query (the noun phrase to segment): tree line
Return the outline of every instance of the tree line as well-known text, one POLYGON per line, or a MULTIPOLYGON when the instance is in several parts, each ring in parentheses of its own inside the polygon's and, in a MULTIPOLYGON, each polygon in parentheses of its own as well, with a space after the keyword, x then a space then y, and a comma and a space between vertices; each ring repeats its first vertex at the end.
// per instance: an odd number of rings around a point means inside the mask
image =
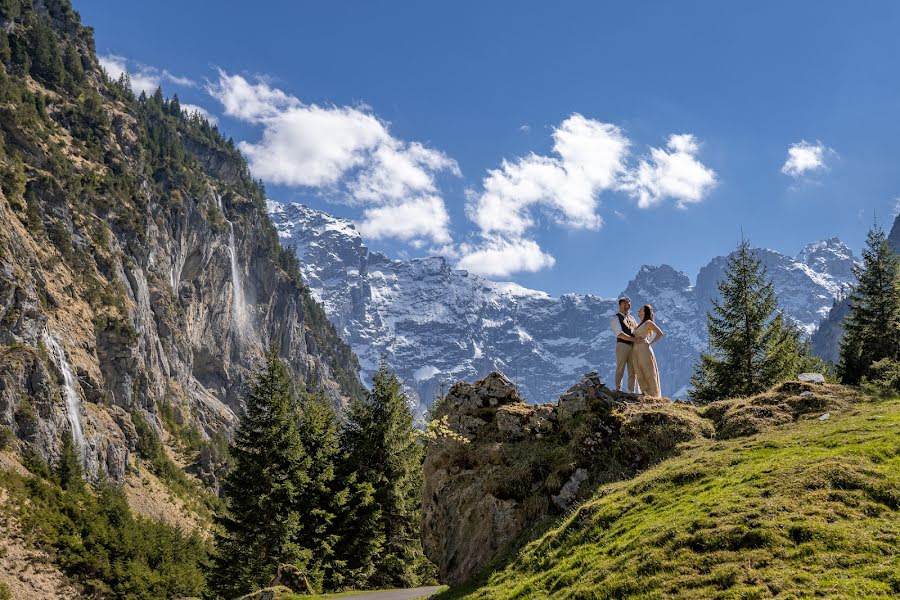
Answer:
POLYGON ((233 598, 269 583, 282 563, 298 566, 316 591, 358 588, 408 587, 435 580, 434 566, 424 557, 419 536, 423 453, 407 398, 396 376, 382 364, 374 376, 372 391, 351 403, 345 423, 339 424, 330 402, 320 394, 311 393, 296 384, 275 350, 269 353, 246 398, 246 409, 231 446, 232 463, 222 488, 226 508, 218 518, 210 588, 221 598, 233 598))
POLYGON ((691 381, 690 399, 701 404, 727 398, 761 393, 775 384, 794 378, 801 372, 818 372, 839 378, 841 382, 854 385, 862 383, 880 391, 900 393, 900 257, 893 251, 883 229, 876 224, 869 232, 861 263, 853 268, 857 281, 849 296, 849 313, 843 324, 844 332, 840 349, 840 362, 835 368, 813 355, 810 342, 778 307, 778 298, 761 260, 745 238, 727 259, 724 278, 718 283, 719 296, 707 316, 708 350, 702 353, 691 381))

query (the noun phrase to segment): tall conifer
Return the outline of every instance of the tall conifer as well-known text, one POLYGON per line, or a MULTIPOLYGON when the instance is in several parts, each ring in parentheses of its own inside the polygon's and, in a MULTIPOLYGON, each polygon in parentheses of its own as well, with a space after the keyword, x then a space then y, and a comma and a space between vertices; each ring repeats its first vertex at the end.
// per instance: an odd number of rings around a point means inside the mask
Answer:
POLYGON ((304 467, 308 480, 298 496, 296 509, 300 519, 297 542, 308 554, 306 562, 306 571, 315 588, 321 589, 324 582, 331 589, 343 584, 343 563, 335 556, 335 548, 340 538, 337 517, 348 500, 347 486, 336 478, 336 462, 339 457, 339 442, 337 421, 331 403, 319 394, 303 392, 300 403, 299 434, 305 452, 304 467))
POLYGON ((354 583, 377 587, 414 586, 430 575, 430 564, 424 556, 419 535, 421 504, 423 450, 417 436, 408 399, 395 375, 383 363, 373 378, 373 387, 366 399, 357 401, 352 405, 342 441, 348 467, 355 475, 351 491, 363 502, 363 506, 353 507, 354 514, 347 522, 343 547, 349 569, 366 580, 354 583))
POLYGON ((246 413, 239 426, 231 449, 232 465, 223 483, 223 494, 227 510, 217 520, 215 564, 212 575, 212 586, 221 597, 231 599, 269 582, 281 563, 302 563, 309 560, 309 553, 296 544, 302 521, 296 510, 302 490, 311 484, 307 473, 308 459, 298 427, 299 414, 296 396, 286 367, 274 349, 268 353, 264 367, 256 376, 246 402, 246 413))
POLYGON ((844 333, 840 350, 839 372, 843 383, 856 384, 867 375, 872 364, 883 359, 900 360, 900 257, 893 250, 883 229, 876 224, 868 233, 862 264, 854 269, 857 281, 849 297, 849 313, 844 322, 844 333))
POLYGON ((692 383, 690 398, 697 402, 708 402, 732 396, 746 396, 761 392, 773 384, 795 376, 799 372, 815 367, 820 371, 823 364, 811 357, 809 344, 803 341, 799 329, 785 320, 783 313, 777 312, 777 299, 772 282, 768 279, 765 266, 745 238, 727 259, 724 278, 717 284, 721 299, 713 302, 713 309, 707 316, 707 326, 709 337, 709 350, 701 355, 692 383))

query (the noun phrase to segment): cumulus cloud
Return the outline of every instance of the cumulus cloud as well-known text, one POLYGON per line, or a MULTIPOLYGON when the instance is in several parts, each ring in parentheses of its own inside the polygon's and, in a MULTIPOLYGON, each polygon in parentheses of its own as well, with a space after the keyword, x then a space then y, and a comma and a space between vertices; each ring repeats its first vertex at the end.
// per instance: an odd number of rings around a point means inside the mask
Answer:
POLYGON ((107 55, 99 55, 98 58, 101 66, 112 79, 117 80, 127 71, 126 65, 127 61, 125 58, 117 55, 109 54, 107 55))
POLYGON ((651 149, 649 158, 641 159, 637 167, 626 176, 620 187, 636 198, 639 208, 648 208, 659 204, 668 198, 674 199, 679 209, 701 201, 716 184, 716 176, 714 172, 699 161, 696 156, 700 147, 692 134, 670 135, 665 149, 657 148, 651 149))
POLYGON ((261 139, 256 142, 241 141, 239 145, 255 175, 269 182, 290 186, 322 189, 351 203, 365 206, 360 226, 369 237, 378 238, 391 237, 419 245, 426 239, 438 245, 450 242, 449 217, 435 179, 441 171, 460 176, 458 164, 445 154, 420 143, 401 140, 392 135, 387 124, 365 106, 323 106, 305 103, 261 78, 251 81, 240 75, 232 75, 220 70, 217 81, 207 85, 208 92, 221 102, 227 115, 262 127, 261 139))
POLYGON ((556 263, 554 257, 544 252, 534 240, 524 239, 509 239, 497 238, 476 246, 461 244, 460 249, 462 255, 457 264, 458 268, 464 269, 481 275, 495 277, 505 277, 518 272, 534 272, 551 267, 556 263))
POLYGON ((362 219, 356 224, 363 237, 374 239, 394 238, 410 242, 414 247, 421 248, 426 239, 438 244, 448 244, 451 240, 449 229, 450 219, 442 199, 435 196, 427 196, 393 204, 371 207, 364 210, 362 219))
POLYGON ((467 207, 468 217, 486 234, 494 232, 519 236, 535 224, 533 210, 538 207, 546 209, 556 221, 570 228, 598 229, 603 221, 596 212, 600 192, 612 186, 618 175, 624 171, 624 160, 627 155, 629 142, 618 127, 588 119, 579 114, 574 114, 553 131, 555 156, 530 155, 513 161, 504 160, 500 168, 489 171, 482 184, 482 191, 476 193, 470 192, 467 207))
POLYGON ((575 112, 552 131, 552 155, 533 154, 513 160, 504 160, 498 168, 487 171, 480 190, 467 192, 466 215, 478 228, 480 243, 461 245, 459 266, 484 275, 506 275, 518 271, 532 271, 554 266, 553 257, 543 251, 529 233, 543 214, 564 228, 597 230, 604 222, 598 212, 601 195, 609 191, 623 191, 636 198, 639 207, 648 208, 672 198, 680 208, 705 198, 716 183, 715 173, 698 160, 699 144, 691 134, 671 135, 665 149, 652 148, 648 157, 640 159, 635 167, 629 164, 631 142, 619 126, 587 118, 575 112))
POLYGON ((196 82, 189 78, 175 75, 164 69, 160 70, 156 67, 135 63, 129 68, 129 60, 125 57, 113 54, 98 55, 100 65, 113 80, 118 80, 123 73, 128 73, 131 83, 132 91, 137 95, 143 92, 148 95, 152 94, 164 81, 183 87, 196 87, 196 82))
POLYGON ((806 174, 827 169, 825 158, 827 153, 831 150, 818 141, 814 144, 802 140, 790 146, 788 150, 787 158, 781 169, 781 172, 796 179, 806 174))

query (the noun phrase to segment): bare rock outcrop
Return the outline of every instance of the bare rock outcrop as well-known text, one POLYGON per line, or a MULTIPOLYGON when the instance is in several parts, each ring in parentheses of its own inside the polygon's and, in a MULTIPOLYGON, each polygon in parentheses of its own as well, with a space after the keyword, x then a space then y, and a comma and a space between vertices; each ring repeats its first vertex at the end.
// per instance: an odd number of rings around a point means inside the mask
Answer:
POLYGON ((693 406, 612 391, 603 384, 595 372, 591 372, 561 396, 557 404, 527 405, 520 397, 515 385, 496 371, 475 383, 456 383, 436 410, 426 456, 422 535, 426 555, 438 565, 442 579, 453 585, 465 581, 547 516, 566 510, 598 484, 627 477, 676 452, 679 444, 700 437, 711 437, 714 432, 710 422, 701 418, 693 406))

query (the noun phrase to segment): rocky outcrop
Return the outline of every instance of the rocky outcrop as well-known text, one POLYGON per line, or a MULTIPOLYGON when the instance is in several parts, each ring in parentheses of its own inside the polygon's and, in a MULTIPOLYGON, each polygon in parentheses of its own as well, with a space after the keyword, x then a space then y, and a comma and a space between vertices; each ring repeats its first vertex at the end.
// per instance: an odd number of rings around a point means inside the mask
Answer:
POLYGON ((591 495, 598 485, 626 479, 679 452, 685 443, 699 444, 752 435, 807 419, 827 420, 833 412, 845 409, 860 397, 857 389, 808 381, 789 381, 756 396, 719 401, 700 408, 689 404, 610 391, 593 372, 586 375, 554 404, 529 405, 523 402, 515 385, 498 372, 474 383, 457 383, 435 408, 435 418, 427 428, 422 530, 423 546, 428 557, 438 566, 442 579, 452 585, 462 583, 540 531, 550 517, 566 512, 591 495))
MULTIPOLYGON (((40 98, 46 114, 37 116, 11 92, 0 123, 0 224, 0 419, 0 427, 10 428, 28 449, 54 461, 66 436, 74 437, 88 476, 122 480, 135 445, 134 414, 161 432, 163 407, 205 437, 232 429, 241 412, 241 398, 250 374, 267 348, 274 347, 308 388, 321 390, 339 407, 361 390, 356 359, 334 330, 300 278, 296 263, 280 246, 266 212, 263 195, 239 153, 211 125, 190 119, 159 96, 139 101, 101 74, 89 30, 81 26, 72 10, 51 16, 57 42, 76 48, 86 72, 81 94, 26 75, 16 83, 40 98)), ((2 21, 0 29, 22 38, 31 20, 2 21)), ((34 2, 36 19, 47 18, 45 2, 34 2)))
POLYGON ((692 406, 612 391, 603 385, 595 371, 586 375, 554 404, 526 405, 516 386, 502 374, 495 372, 473 384, 458 382, 436 408, 426 455, 422 534, 425 552, 438 566, 442 579, 453 585, 465 581, 544 518, 568 509, 597 484, 626 477, 676 452, 679 444, 700 437, 711 437, 714 432, 711 423, 701 418, 692 406))

